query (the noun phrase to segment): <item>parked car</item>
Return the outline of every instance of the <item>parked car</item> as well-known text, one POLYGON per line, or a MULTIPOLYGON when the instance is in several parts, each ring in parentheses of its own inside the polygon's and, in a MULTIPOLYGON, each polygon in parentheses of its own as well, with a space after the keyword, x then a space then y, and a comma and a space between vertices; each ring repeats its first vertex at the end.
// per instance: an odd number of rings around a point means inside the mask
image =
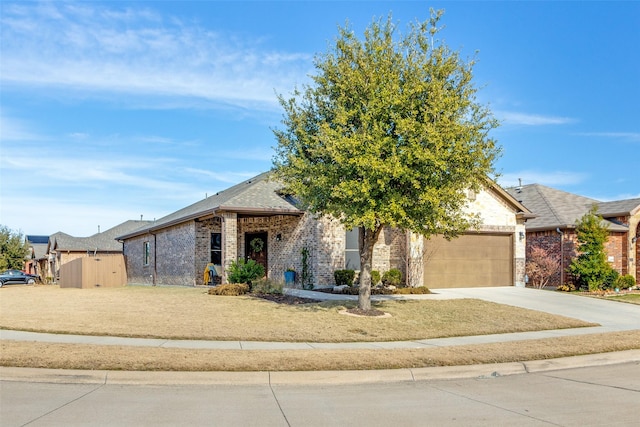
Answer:
POLYGON ((6 270, 0 274, 0 288, 6 284, 35 284, 38 279, 38 276, 29 274, 19 270, 10 270, 6 270))

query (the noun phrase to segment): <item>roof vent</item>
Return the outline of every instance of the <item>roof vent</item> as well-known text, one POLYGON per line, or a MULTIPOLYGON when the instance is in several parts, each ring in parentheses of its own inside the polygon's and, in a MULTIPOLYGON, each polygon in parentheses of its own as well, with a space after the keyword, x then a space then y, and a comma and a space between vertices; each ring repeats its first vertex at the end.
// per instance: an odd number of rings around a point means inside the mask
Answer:
POLYGON ((518 178, 519 183, 517 187, 516 186, 516 190, 519 194, 522 190, 522 179, 520 178, 518 178))

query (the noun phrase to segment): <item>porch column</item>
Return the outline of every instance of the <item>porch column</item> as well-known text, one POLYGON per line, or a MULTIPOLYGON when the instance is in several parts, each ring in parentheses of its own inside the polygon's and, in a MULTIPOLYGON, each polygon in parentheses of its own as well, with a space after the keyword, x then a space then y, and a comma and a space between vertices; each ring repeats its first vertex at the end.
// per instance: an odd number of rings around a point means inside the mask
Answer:
POLYGON ((232 262, 237 260, 238 254, 238 238, 237 233, 238 229, 237 220, 237 213, 225 212, 221 214, 222 220, 221 228, 222 252, 222 263, 224 270, 222 274, 222 283, 227 283, 227 270, 230 266, 232 262))

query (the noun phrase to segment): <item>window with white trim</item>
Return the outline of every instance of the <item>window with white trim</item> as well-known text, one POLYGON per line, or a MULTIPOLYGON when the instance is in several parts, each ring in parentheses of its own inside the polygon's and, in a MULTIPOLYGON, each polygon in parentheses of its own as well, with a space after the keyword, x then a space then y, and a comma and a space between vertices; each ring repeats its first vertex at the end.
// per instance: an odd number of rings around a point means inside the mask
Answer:
POLYGON ((359 238, 359 229, 357 228, 346 231, 345 248, 345 269, 360 270, 359 238))

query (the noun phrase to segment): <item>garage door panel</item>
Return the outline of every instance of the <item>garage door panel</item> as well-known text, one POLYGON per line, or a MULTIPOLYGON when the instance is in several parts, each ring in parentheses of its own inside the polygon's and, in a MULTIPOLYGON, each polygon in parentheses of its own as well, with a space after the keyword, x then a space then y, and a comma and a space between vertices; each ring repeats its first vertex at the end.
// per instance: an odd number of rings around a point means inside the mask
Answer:
POLYGON ((424 285, 430 288, 508 286, 513 285, 513 244, 512 235, 498 234, 468 234, 449 241, 439 237, 434 237, 426 242, 426 250, 424 262, 424 285))

